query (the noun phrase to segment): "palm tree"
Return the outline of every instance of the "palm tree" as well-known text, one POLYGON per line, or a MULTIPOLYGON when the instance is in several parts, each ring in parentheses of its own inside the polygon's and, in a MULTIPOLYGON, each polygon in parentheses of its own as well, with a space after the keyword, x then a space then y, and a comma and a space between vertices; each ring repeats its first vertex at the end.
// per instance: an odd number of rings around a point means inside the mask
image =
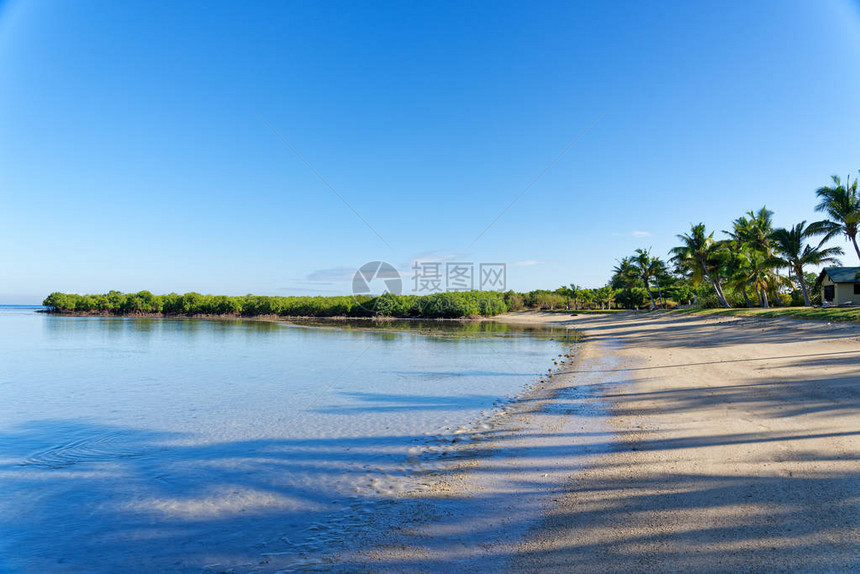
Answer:
POLYGON ((857 256, 860 260, 860 248, 857 243, 858 225, 860 221, 860 198, 857 187, 857 178, 851 183, 849 175, 844 186, 838 176, 832 175, 834 187, 822 187, 817 190, 816 194, 820 201, 814 210, 826 213, 829 221, 825 222, 826 230, 825 241, 837 235, 842 234, 852 241, 857 256))
POLYGON ((777 264, 773 257, 767 257, 765 253, 755 249, 750 244, 743 244, 739 247, 733 244, 732 249, 725 251, 725 266, 727 283, 733 290, 742 292, 747 307, 752 306, 746 289, 750 285, 756 294, 760 307, 769 308, 768 293, 775 293, 781 278, 773 271, 777 264))
POLYGON ((568 288, 568 296, 573 299, 573 310, 577 310, 577 304, 581 296, 583 289, 579 286, 575 284, 571 283, 568 288))
POLYGON ((745 270, 748 283, 754 287, 759 296, 760 307, 769 308, 768 293, 769 288, 774 287, 773 261, 765 253, 752 249, 748 249, 747 262, 745 270))
MULTIPOLYGON (((724 231, 731 237, 733 250, 729 257, 734 270, 733 287, 741 289, 747 302, 746 283, 739 282, 738 272, 742 275, 750 271, 750 264, 765 265, 766 261, 773 261, 772 238, 773 226, 772 219, 773 213, 764 206, 756 212, 751 210, 741 217, 733 221, 732 231, 724 231), (761 254, 763 258, 751 253, 745 253, 745 249, 761 254)), ((772 271, 768 280, 761 281, 762 288, 767 289, 777 303, 779 302, 776 287, 778 280, 776 273, 772 271)), ((758 291, 757 296, 761 305, 765 306, 767 295, 758 291)), ((762 268, 758 271, 767 276, 766 269, 762 268)))
POLYGON ((611 285, 607 285, 602 287, 595 290, 596 297, 603 310, 605 304, 606 306, 605 308, 611 310, 611 305, 615 298, 615 289, 613 289, 611 285))
MULTIPOLYGON (((749 258, 750 248, 744 245, 739 248, 728 250, 726 256, 727 284, 733 291, 742 293, 745 303, 748 308, 753 306, 747 290, 749 283, 748 277, 751 264, 749 258)), ((756 293, 760 305, 761 303, 761 293, 756 293)))
POLYGON ((650 283, 652 278, 656 279, 661 275, 665 273, 665 264, 659 258, 650 256, 650 250, 646 251, 641 249, 636 249, 636 256, 631 260, 636 265, 637 269, 638 278, 642 280, 651 302, 651 308, 655 309, 657 306, 652 292, 650 283))
POLYGON ((616 265, 613 269, 613 274, 609 281, 609 285, 613 291, 613 295, 623 295, 624 299, 632 294, 634 288, 638 286, 640 279, 638 267, 635 263, 633 257, 624 257, 618 261, 616 265))
POLYGON ((807 226, 805 220, 789 229, 780 228, 773 231, 772 236, 779 263, 793 272, 801 288, 805 306, 811 306, 807 287, 804 280, 803 269, 804 265, 819 265, 827 263, 838 263, 837 255, 843 254, 842 248, 838 247, 823 248, 823 244, 827 238, 814 247, 806 243, 809 238, 818 235, 826 234, 826 222, 817 222, 807 226))
POLYGON ((739 244, 749 244, 753 249, 764 252, 768 256, 772 256, 771 237, 773 230, 772 216, 775 213, 764 206, 757 212, 749 211, 743 216, 733 221, 733 230, 724 232, 739 244))
POLYGON ((630 257, 623 257, 613 269, 613 276, 611 280, 611 285, 616 288, 630 288, 634 286, 638 278, 638 273, 634 264, 630 257))
POLYGON ((580 292, 580 299, 581 305, 583 309, 591 309, 594 298, 594 291, 591 289, 582 289, 580 292))
POLYGON ((679 269, 689 274, 694 284, 699 284, 704 278, 710 282, 722 306, 726 308, 730 308, 724 295, 720 281, 720 269, 723 264, 723 260, 720 243, 713 239, 713 233, 707 234, 704 223, 700 223, 696 225, 692 225, 689 233, 676 236, 683 244, 670 250, 673 255, 672 260, 679 269))
POLYGON ((561 296, 566 298, 566 309, 571 311, 570 301, 571 291, 569 287, 565 286, 562 286, 555 290, 556 293, 561 296))
POLYGON ((661 308, 665 308, 665 303, 662 292, 661 281, 660 283, 661 278, 667 278, 668 276, 667 268, 666 263, 658 258, 656 260, 656 266, 654 276, 655 285, 656 285, 661 308))

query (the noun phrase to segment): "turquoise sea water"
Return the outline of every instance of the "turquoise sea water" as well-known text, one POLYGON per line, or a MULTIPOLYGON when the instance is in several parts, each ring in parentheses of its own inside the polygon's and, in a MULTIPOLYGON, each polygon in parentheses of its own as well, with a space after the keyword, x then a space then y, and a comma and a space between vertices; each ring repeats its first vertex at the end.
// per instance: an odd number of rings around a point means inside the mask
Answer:
POLYGON ((443 460, 451 438, 485 426, 494 408, 536 381, 569 346, 567 332, 532 332, 490 323, 464 325, 405 322, 391 324, 299 325, 272 322, 51 316, 27 307, 0 310, 0 572, 263 571, 309 567, 354 539, 371 535, 370 519, 403 490, 420 489, 425 472, 443 460))

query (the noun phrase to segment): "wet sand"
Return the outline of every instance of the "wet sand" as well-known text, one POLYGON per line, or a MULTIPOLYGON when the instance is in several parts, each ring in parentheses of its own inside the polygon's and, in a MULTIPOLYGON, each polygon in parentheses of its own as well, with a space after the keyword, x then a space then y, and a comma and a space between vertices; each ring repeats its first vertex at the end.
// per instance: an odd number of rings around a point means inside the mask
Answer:
POLYGON ((438 478, 431 499, 414 502, 414 524, 391 535, 391 540, 368 557, 373 565, 395 571, 621 572, 626 571, 860 571, 860 330, 856 325, 736 318, 698 318, 665 313, 580 314, 516 313, 497 318, 504 322, 561 324, 584 331, 587 339, 575 359, 562 364, 536 396, 526 398, 498 430, 465 455, 459 470, 438 478))

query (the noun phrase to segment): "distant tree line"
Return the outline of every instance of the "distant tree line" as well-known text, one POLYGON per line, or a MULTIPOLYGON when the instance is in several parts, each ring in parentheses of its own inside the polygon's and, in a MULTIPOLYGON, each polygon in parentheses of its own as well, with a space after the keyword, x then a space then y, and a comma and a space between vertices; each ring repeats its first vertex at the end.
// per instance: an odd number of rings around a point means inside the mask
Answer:
MULTIPOLYGON (((477 291, 436 293, 427 295, 333 296, 290 296, 286 297, 250 295, 240 296, 206 295, 198 293, 155 295, 148 291, 129 293, 111 291, 105 294, 78 294, 54 292, 42 302, 51 312, 123 315, 137 315, 160 314, 167 316, 215 315, 245 317, 272 315, 299 317, 373 317, 458 318, 473 316, 492 316, 509 311, 532 310, 561 310, 608 309, 613 307, 644 306, 644 300, 625 298, 623 291, 609 286, 596 289, 586 289, 574 285, 553 290, 534 290, 526 293, 477 291)), ((669 288, 668 293, 675 293, 669 288)))
POLYGON ((302 296, 286 297, 250 295, 240 296, 206 295, 198 293, 155 295, 148 291, 133 293, 111 291, 105 294, 85 295, 54 292, 43 301, 43 305, 56 312, 97 313, 120 315, 162 314, 172 316, 215 315, 242 316, 248 317, 266 315, 318 317, 344 316, 355 317, 389 316, 394 317, 455 318, 474 316, 491 316, 508 311, 505 293, 479 291, 438 293, 420 296, 384 294, 380 296, 302 296))

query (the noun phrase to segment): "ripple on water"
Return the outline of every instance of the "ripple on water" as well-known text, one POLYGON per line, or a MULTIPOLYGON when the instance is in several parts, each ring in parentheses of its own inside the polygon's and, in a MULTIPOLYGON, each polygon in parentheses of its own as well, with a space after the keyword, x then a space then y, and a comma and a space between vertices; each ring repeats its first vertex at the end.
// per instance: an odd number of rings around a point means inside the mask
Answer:
POLYGON ((132 448, 122 432, 105 432, 63 443, 38 452, 21 462, 21 466, 26 466, 49 469, 58 469, 81 463, 105 462, 142 456, 149 452, 145 450, 132 448))

